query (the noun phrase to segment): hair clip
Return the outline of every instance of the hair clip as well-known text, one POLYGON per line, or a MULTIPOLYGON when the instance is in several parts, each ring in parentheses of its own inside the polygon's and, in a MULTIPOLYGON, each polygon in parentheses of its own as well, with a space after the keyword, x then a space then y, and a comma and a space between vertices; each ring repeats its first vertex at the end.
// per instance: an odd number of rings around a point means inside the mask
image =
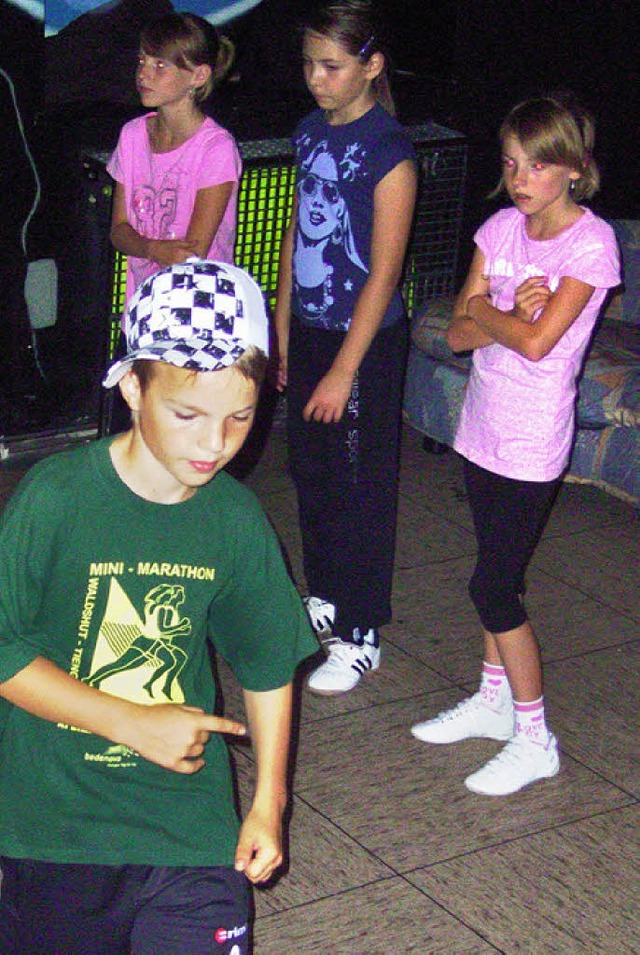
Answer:
POLYGON ((371 49, 374 44, 375 40, 375 35, 371 34, 358 53, 358 57, 363 60, 368 59, 370 54, 371 49))

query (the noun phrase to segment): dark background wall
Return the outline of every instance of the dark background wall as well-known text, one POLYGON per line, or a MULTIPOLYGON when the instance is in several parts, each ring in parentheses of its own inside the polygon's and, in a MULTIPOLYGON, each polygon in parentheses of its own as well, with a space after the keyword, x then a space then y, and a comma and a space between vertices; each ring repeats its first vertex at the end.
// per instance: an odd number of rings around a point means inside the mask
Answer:
POLYGON ((597 0, 538 0, 523 2, 491 0, 458 0, 456 33, 452 69, 456 84, 451 114, 452 123, 467 133, 469 142, 469 177, 467 193, 467 221, 470 229, 487 210, 482 196, 495 180, 497 169, 496 131, 503 116, 514 103, 541 90, 569 88, 594 112, 597 121, 596 156, 602 175, 602 189, 592 205, 604 215, 633 218, 640 216, 640 177, 636 169, 640 146, 640 107, 638 66, 638 5, 635 0, 608 2, 597 0))
MULTIPOLYGON (((639 151, 638 0, 379 0, 388 20, 396 69, 394 85, 400 118, 410 125, 432 120, 465 133, 468 139, 468 175, 461 261, 464 266, 475 227, 492 210, 485 197, 498 178, 497 128, 508 107, 527 95, 560 87, 572 89, 596 115, 598 122, 596 153, 602 172, 602 190, 594 203, 596 210, 608 216, 639 217, 640 189, 636 168, 639 151)), ((83 14, 57 35, 44 39, 42 26, 5 0, 0 0, 0 65, 12 74, 28 134, 41 172, 44 197, 30 233, 38 252, 59 241, 78 192, 78 155, 83 148, 111 150, 122 122, 140 110, 132 80, 140 26, 149 18, 171 8, 170 0, 128 0, 105 4, 98 14, 83 14)), ((237 59, 233 77, 218 93, 211 109, 241 140, 288 136, 299 117, 313 105, 302 83, 298 21, 315 0, 264 0, 253 10, 221 27, 236 43, 237 59)), ((7 207, 15 205, 16 190, 3 190, 0 199, 7 207)), ((5 177, 12 164, 3 161, 5 177)))
MULTIPOLYGON (((379 0, 388 18, 397 71, 394 84, 400 117, 409 124, 431 119, 466 133, 469 143, 468 217, 472 222, 483 213, 483 197, 495 180, 497 168, 496 130, 507 109, 517 100, 547 88, 569 87, 595 112, 598 120, 597 156, 604 176, 598 208, 609 215, 638 216, 639 188, 635 164, 639 143, 638 14, 635 0, 379 0)), ((32 132, 38 148, 48 140, 50 127, 61 128, 74 150, 79 142, 110 149, 123 119, 139 110, 132 81, 138 29, 146 19, 171 7, 169 0, 128 0, 105 6, 100 16, 82 15, 57 36, 42 40, 42 31, 5 0, 0 0, 0 65, 12 70, 30 121, 35 114, 38 121, 32 132)), ((263 0, 255 9, 222 27, 237 44, 235 79, 221 90, 212 108, 240 139, 287 136, 300 115, 312 105, 302 83, 299 36, 295 26, 305 10, 316 5, 312 0, 263 0)))
MULTIPOLYGON (((638 0, 384 0, 380 0, 390 23, 396 70, 394 87, 400 118, 411 125, 430 119, 465 133, 468 139, 468 172, 465 221, 461 245, 461 266, 465 269, 475 227, 493 210, 485 197, 497 181, 499 168, 498 128, 509 107, 525 97, 560 88, 570 88, 597 117, 596 156, 602 171, 602 188, 593 205, 604 216, 640 217, 640 181, 635 162, 640 153, 640 109, 638 0)), ((307 0, 265 0, 252 14, 227 28, 237 42, 240 81, 230 97, 224 94, 217 108, 242 137, 253 138, 263 128, 268 135, 287 136, 298 117, 312 105, 301 81, 298 33, 282 26, 293 23, 310 4, 307 0)))

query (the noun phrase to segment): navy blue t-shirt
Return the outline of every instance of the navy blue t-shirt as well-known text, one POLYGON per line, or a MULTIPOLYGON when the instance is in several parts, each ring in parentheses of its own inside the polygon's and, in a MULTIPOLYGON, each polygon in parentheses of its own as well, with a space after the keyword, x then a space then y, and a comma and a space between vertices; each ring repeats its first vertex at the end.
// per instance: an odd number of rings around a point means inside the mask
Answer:
MULTIPOLYGON (((395 166, 407 159, 415 161, 413 146, 405 129, 380 105, 376 104, 360 118, 344 125, 332 126, 327 123, 322 110, 315 111, 299 123, 293 137, 297 166, 298 215, 295 235, 293 259, 292 312, 305 324, 320 328, 347 331, 357 299, 368 277, 373 222, 374 192, 377 185, 395 166)), ((405 314, 400 292, 396 289, 382 323, 382 327, 393 325, 405 314)))

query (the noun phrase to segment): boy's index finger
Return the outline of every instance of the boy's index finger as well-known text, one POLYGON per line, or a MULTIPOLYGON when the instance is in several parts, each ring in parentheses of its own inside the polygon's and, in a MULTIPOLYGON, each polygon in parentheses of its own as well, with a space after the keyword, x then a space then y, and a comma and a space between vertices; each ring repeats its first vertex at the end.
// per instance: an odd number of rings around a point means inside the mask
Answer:
POLYGON ((205 712, 202 708, 192 706, 188 704, 183 704, 181 708, 197 714, 197 721, 200 728, 208 732, 225 733, 233 735, 246 735, 247 731, 245 725, 237 720, 224 717, 220 717, 205 712))
POLYGON ((203 714, 201 721, 202 728, 212 732, 239 736, 243 736, 247 734, 246 726, 239 721, 223 717, 219 717, 209 714, 203 714))

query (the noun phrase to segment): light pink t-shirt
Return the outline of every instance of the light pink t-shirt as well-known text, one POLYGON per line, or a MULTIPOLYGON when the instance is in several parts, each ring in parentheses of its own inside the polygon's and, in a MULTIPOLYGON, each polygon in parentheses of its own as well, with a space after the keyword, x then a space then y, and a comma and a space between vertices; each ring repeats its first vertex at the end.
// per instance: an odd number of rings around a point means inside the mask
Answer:
POLYGON ((492 303, 498 309, 508 311, 513 307, 516 289, 528 276, 545 275, 553 292, 563 277, 572 277, 593 286, 595 290, 583 311, 546 357, 536 363, 497 343, 474 350, 472 367, 454 447, 463 456, 487 470, 510 478, 533 481, 549 481, 559 476, 568 463, 573 439, 576 382, 596 319, 607 290, 620 282, 618 249, 612 228, 586 208, 578 221, 552 240, 530 240, 525 229, 526 219, 515 207, 498 212, 483 224, 474 238, 484 256, 492 303))
MULTIPOLYGON (((195 134, 175 150, 163 153, 152 153, 147 128, 147 119, 151 113, 126 123, 121 131, 117 146, 107 166, 109 174, 124 187, 128 222, 142 236, 157 239, 184 238, 193 212, 197 190, 232 181, 233 189, 222 220, 207 255, 208 259, 233 263, 236 229, 238 185, 242 170, 240 156, 233 136, 208 116, 195 134)), ((140 282, 160 269, 156 262, 131 256, 127 257, 127 300, 140 282)))

